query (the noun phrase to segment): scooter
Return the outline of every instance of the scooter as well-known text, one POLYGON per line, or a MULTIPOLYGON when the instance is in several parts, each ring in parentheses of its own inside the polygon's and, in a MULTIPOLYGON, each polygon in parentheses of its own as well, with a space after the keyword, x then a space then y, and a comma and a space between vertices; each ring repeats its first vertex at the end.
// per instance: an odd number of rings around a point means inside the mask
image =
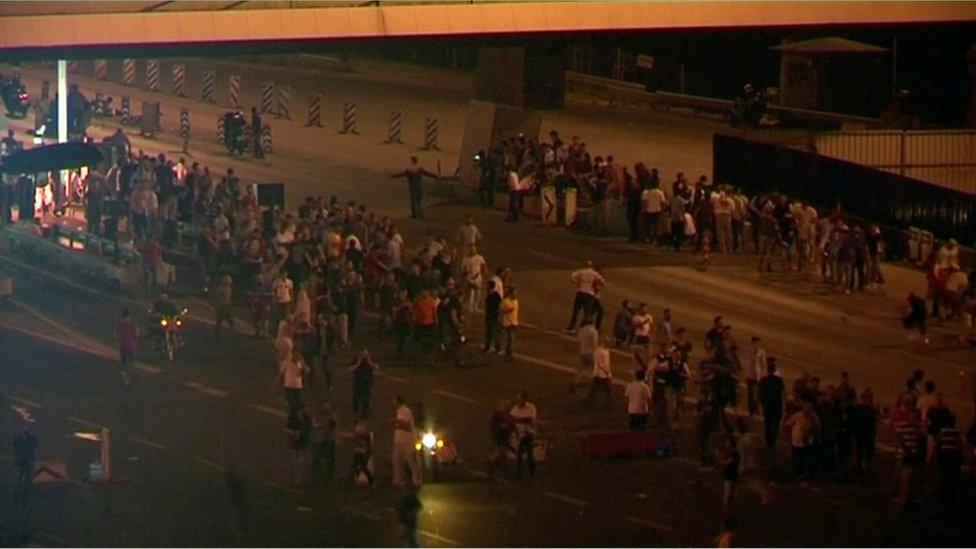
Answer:
POLYGON ((150 310, 150 314, 155 316, 158 326, 156 334, 156 343, 159 354, 170 362, 174 361, 176 355, 177 349, 183 346, 183 341, 179 334, 182 329, 184 316, 187 314, 187 309, 183 309, 179 314, 173 315, 165 315, 150 310))
POLYGON ((461 460, 456 445, 446 441, 439 435, 432 431, 427 431, 416 441, 415 446, 420 464, 423 477, 432 481, 438 481, 461 460))

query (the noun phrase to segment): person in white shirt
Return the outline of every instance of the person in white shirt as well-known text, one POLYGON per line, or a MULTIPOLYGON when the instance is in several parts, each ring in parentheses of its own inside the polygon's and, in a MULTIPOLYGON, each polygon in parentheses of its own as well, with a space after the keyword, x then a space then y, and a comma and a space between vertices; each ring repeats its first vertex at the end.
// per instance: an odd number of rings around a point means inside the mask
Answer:
POLYGON ((518 439, 516 454, 516 477, 521 478, 523 462, 527 461, 529 474, 534 476, 535 468, 534 450, 535 432, 535 426, 537 419, 537 409, 528 399, 528 393, 522 391, 516 404, 511 410, 510 415, 515 422, 516 432, 518 439))
POLYGON ((719 250, 724 254, 733 252, 732 222, 732 218, 736 205, 734 200, 723 189, 714 201, 714 210, 716 229, 716 238, 719 250))
POLYGON ((655 337, 657 341, 663 344, 670 344, 673 339, 673 329, 671 317, 671 310, 667 308, 663 310, 662 320, 658 324, 655 337))
POLYGON ((463 251, 477 245, 482 238, 482 236, 479 230, 475 224, 473 218, 468 218, 465 224, 458 228, 455 240, 455 245, 457 249, 463 251))
POLYGON ((608 409, 611 405, 611 399, 612 377, 610 348, 606 342, 598 342, 593 355, 593 367, 592 382, 590 388, 588 399, 593 402, 598 392, 603 392, 606 397, 606 405, 608 409))
POLYGON ((627 400, 628 424, 629 431, 644 431, 647 422, 652 395, 651 391, 645 380, 645 370, 639 369, 634 371, 634 380, 627 385, 624 392, 625 399, 627 400))
POLYGON ((813 261, 814 244, 816 240, 817 220, 818 218, 816 210, 806 203, 799 203, 794 210, 794 218, 796 219, 797 231, 798 268, 799 272, 806 272, 807 268, 813 261))
POLYGON ((468 253, 461 263, 462 280, 464 284, 465 298, 465 304, 468 311, 479 311, 478 304, 484 300, 485 283, 488 277, 487 264, 483 256, 479 253, 474 245, 470 245, 468 249, 468 253))
POLYGON ((296 415, 302 408, 302 402, 303 378, 310 371, 297 350, 292 350, 291 354, 279 361, 278 379, 280 380, 284 388, 285 397, 288 405, 288 409, 289 417, 296 415))
POLYGON ((752 346, 750 353, 750 362, 749 367, 746 373, 746 384, 749 416, 753 416, 757 415, 759 410, 758 381, 766 375, 767 369, 767 354, 760 337, 754 335, 751 340, 752 346))
POLYGON ((272 326, 276 326, 278 322, 288 314, 293 298, 294 283, 287 277, 286 271, 282 270, 272 284, 273 311, 272 312, 272 326))
POLYGON ((597 348, 599 339, 599 334, 592 321, 587 317, 581 323, 577 335, 579 344, 580 366, 575 376, 571 385, 571 391, 581 384, 583 379, 594 366, 594 354, 597 348))
POLYGON ((660 187, 656 186, 646 190, 642 193, 642 197, 644 228, 645 233, 643 236, 645 241, 652 242, 656 242, 658 236, 660 224, 660 218, 667 202, 666 197, 663 191, 660 187))
POLYGON ((180 158, 179 162, 173 166, 172 170, 173 172, 173 179, 174 185, 180 189, 184 189, 188 172, 184 158, 180 158))
POLYGON ((571 333, 575 330, 578 317, 582 312, 584 316, 591 314, 594 309, 596 298, 596 294, 605 284, 604 278, 596 270, 592 261, 587 261, 584 268, 573 272, 570 277, 577 289, 574 300, 572 313, 570 322, 566 330, 567 333, 571 333))
POLYGON ((411 481, 414 488, 419 488, 421 484, 420 469, 414 445, 416 437, 413 412, 406 404, 402 396, 397 396, 394 401, 396 406, 393 457, 393 475, 392 484, 394 488, 402 488, 404 484, 404 468, 408 469, 411 476, 411 481))
POLYGON ((646 303, 640 303, 637 312, 633 315, 634 335, 634 343, 642 347, 646 350, 649 348, 651 341, 651 332, 653 325, 653 317, 647 311, 646 303))

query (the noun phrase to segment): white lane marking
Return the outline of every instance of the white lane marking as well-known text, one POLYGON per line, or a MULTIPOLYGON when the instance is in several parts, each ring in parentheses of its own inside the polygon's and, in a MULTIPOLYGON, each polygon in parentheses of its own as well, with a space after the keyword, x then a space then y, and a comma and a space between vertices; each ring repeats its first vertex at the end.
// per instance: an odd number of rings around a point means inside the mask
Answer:
POLYGON ((433 393, 452 399, 467 403, 476 403, 477 401, 461 395, 447 391, 441 390, 434 390, 433 393))
POLYGON ((9 396, 8 399, 15 402, 34 408, 39 409, 44 409, 41 405, 31 400, 16 396, 9 396))
POLYGON ((261 405, 255 404, 247 404, 251 408, 263 412, 267 414, 282 418, 287 418, 287 413, 281 410, 261 405))
POLYGON ((35 274, 49 278, 76 289, 122 302, 137 305, 142 305, 136 300, 105 292, 84 286, 76 283, 67 278, 61 277, 9 257, 2 257, 0 260, 8 262, 13 264, 20 268, 31 271, 35 274))
POLYGON ((200 458, 194 458, 195 462, 206 466, 214 469, 218 471, 223 472, 224 470, 223 466, 215 462, 208 460, 200 458))
POLYGON ((375 522, 381 522, 382 518, 374 514, 351 507, 347 506, 343 506, 339 508, 341 513, 347 513, 351 515, 360 517, 375 522))
POLYGON ((394 376, 388 374, 382 373, 377 373, 378 377, 384 378, 399 383, 407 383, 407 380, 405 378, 394 376))
MULTIPOLYGON (((577 369, 530 356, 519 353, 514 353, 514 357, 521 360, 547 368, 567 373, 573 374, 577 373, 577 369)), ((621 379, 614 377, 613 380, 613 384, 619 386, 624 386, 628 383, 621 379)))
POLYGON ((163 370, 161 368, 141 362, 135 362, 134 368, 141 371, 155 375, 161 374, 163 370))
POLYGON ((211 388, 196 382, 184 382, 184 386, 206 395, 221 398, 226 398, 230 395, 226 392, 218 389, 211 388))
POLYGON ((73 416, 65 416, 65 420, 76 423, 87 427, 99 429, 102 427, 93 423, 77 417, 73 416))
POLYGON ((456 546, 462 545, 457 541, 423 529, 418 529, 418 533, 447 545, 456 546))
MULTIPOLYGON (((549 335, 555 336, 571 342, 578 343, 578 338, 574 335, 564 333, 559 331, 546 328, 533 324, 522 322, 520 326, 549 335)), ((610 347, 611 354, 612 353, 622 357, 631 358, 633 357, 633 353, 610 347)))
POLYGON ((154 449, 163 451, 167 450, 167 447, 163 445, 147 440, 137 437, 130 437, 131 441, 147 446, 154 449))
POLYGON ((636 517, 630 516, 632 517, 627 517, 627 521, 636 524, 649 527, 653 529, 668 532, 674 531, 673 527, 669 526, 653 520, 636 517))
POLYGON ((305 493, 300 490, 283 485, 272 481, 269 481, 265 483, 269 486, 282 491, 297 495, 301 495, 305 493))
POLYGON ((587 503, 585 501, 561 494, 548 491, 546 491, 542 494, 547 497, 565 502, 574 505, 581 507, 587 506, 587 503))

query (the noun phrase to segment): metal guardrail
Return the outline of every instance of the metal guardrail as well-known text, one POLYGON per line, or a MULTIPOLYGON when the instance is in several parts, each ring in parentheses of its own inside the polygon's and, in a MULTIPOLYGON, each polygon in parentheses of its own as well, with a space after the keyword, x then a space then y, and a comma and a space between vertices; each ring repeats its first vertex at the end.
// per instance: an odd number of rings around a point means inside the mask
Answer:
POLYGON ((924 181, 976 196, 976 130, 954 130, 894 130, 837 132, 817 134, 814 138, 815 149, 821 155, 844 160, 924 181))
MULTIPOLYGON (((725 115, 734 106, 734 101, 726 99, 697 96, 663 91, 647 92, 642 85, 620 80, 595 76, 573 71, 565 71, 565 85, 567 90, 592 96, 606 100, 612 106, 617 105, 650 106, 659 110, 669 111, 674 108, 690 109, 695 114, 711 113, 725 115)), ((857 124, 871 127, 881 125, 881 119, 829 112, 770 105, 767 109, 770 113, 785 119, 801 122, 841 127, 845 124, 857 124)))

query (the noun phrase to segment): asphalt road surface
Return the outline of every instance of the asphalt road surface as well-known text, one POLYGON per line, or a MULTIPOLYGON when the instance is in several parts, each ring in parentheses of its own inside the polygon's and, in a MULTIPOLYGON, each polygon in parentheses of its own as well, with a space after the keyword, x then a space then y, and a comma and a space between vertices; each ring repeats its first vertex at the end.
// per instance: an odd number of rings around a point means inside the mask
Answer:
MULTIPOLYGON (((40 441, 39 460, 66 458, 72 482, 38 486, 25 509, 12 504, 9 459, 3 461, 3 542, 54 545, 389 545, 398 543, 394 491, 388 488, 395 394, 423 404, 441 432, 460 446, 463 462, 449 478, 422 488, 421 542, 425 545, 526 546, 710 545, 721 526, 721 479, 717 472, 699 468, 693 443, 692 409, 687 408, 679 429, 678 457, 665 460, 591 460, 580 453, 583 433, 624 428, 626 414, 620 388, 632 367, 626 352, 613 353, 614 399, 610 407, 589 404, 568 388, 577 363, 575 338, 559 333, 568 320, 573 290, 567 275, 589 258, 603 266, 608 283, 604 297, 609 321, 620 299, 646 301, 655 317, 667 306, 698 347, 714 315, 725 316, 741 344, 757 333, 779 358, 787 380, 806 370, 832 384, 845 369, 858 389, 871 385, 882 405, 889 405, 911 371, 922 367, 949 397, 964 426, 971 420, 972 355, 950 343, 950 328, 935 328, 931 347, 910 340, 897 321, 907 291, 923 282, 920 273, 889 265, 887 288, 850 296, 831 292, 812 279, 795 274, 758 275, 752 257, 714 257, 707 272, 698 268, 699 258, 535 225, 501 223, 502 213, 445 202, 428 205, 427 221, 400 221, 411 249, 426 235, 450 236, 466 216, 474 216, 486 239, 481 248, 491 266, 508 265, 519 288, 525 325, 519 334, 517 361, 511 364, 466 348, 463 368, 421 356, 414 348, 404 361, 391 355, 391 341, 376 336, 374 318, 367 316, 354 338, 354 350, 336 362, 338 379, 329 390, 320 376, 313 379, 308 399, 334 401, 343 433, 352 429, 350 382, 343 367, 358 349, 370 348, 383 368, 374 396, 372 425, 376 433, 378 488, 357 491, 348 480, 350 451, 343 437, 336 483, 329 487, 299 485, 284 428, 284 402, 275 377, 270 341, 251 339, 248 326, 218 340, 213 332, 213 313, 203 296, 181 296, 191 315, 185 330, 186 345, 175 363, 163 363, 146 348, 140 353, 133 386, 120 385, 113 332, 121 307, 129 306, 141 319, 149 298, 104 293, 4 259, 4 267, 14 272, 15 299, 0 305, 0 381, 3 453, 28 416, 40 441), (553 448, 534 478, 519 481, 487 480, 488 419, 499 399, 510 399, 527 389, 540 412, 539 436, 553 448), (111 430, 114 483, 88 482, 88 464, 98 459, 97 444, 74 435, 104 428, 111 430), (247 506, 234 506, 225 482, 228 469, 245 480, 247 506)), ((962 544, 972 535, 971 492, 959 506, 933 506, 908 522, 892 520, 891 454, 885 452, 874 483, 796 483, 778 469, 757 475, 744 485, 740 499, 741 545, 962 544)), ((359 200, 385 214, 403 215, 406 190, 391 186, 385 174, 399 166, 406 151, 370 144, 342 149, 331 130, 318 141, 297 135, 267 162, 226 161, 215 144, 202 145, 196 157, 216 168, 233 165, 246 178, 285 181, 290 202, 309 192, 359 200)), ((647 135, 650 144, 707 158, 708 123, 688 121, 688 143, 647 135)), ((164 137, 161 141, 135 140, 136 146, 156 153, 175 144, 164 137)), ((470 318, 469 338, 480 344, 480 322, 470 318)), ((382 85, 366 83, 353 88, 365 97, 382 85)), ((585 131, 589 119, 581 114, 572 120, 585 131)), ((667 120, 676 134, 683 121, 667 120)), ((451 99, 432 96, 443 107, 451 99)), ((594 134, 610 133, 596 124, 594 134)))

